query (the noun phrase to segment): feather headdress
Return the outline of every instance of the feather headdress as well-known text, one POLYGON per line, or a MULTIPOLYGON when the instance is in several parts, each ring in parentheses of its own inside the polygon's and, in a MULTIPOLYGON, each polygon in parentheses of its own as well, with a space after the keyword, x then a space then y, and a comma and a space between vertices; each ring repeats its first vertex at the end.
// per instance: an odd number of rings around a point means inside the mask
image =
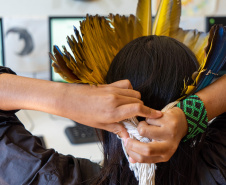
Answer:
POLYGON ((160 35, 172 37, 183 43, 193 51, 200 65, 199 71, 194 78, 194 84, 185 84, 185 86, 181 97, 188 95, 196 90, 200 90, 210 83, 214 75, 218 73, 224 62, 225 58, 225 43, 226 31, 224 27, 220 26, 214 26, 211 30, 209 34, 203 33, 196 30, 182 30, 179 26, 181 11, 181 0, 162 0, 152 25, 151 0, 139 0, 137 8, 136 16, 132 15, 128 17, 119 15, 114 15, 110 14, 108 19, 97 15, 93 16, 87 15, 85 20, 81 22, 80 26, 81 36, 78 30, 74 26, 75 36, 67 37, 67 41, 73 54, 73 56, 63 47, 64 53, 55 45, 53 50, 54 55, 50 54, 55 72, 59 73, 63 79, 69 82, 74 83, 104 84, 106 75, 112 60, 122 47, 131 41, 141 36, 152 35, 160 35), (208 78, 208 80, 204 80, 204 78, 208 78))
MULTIPOLYGON (((109 15, 108 19, 97 15, 93 16, 87 15, 85 20, 80 23, 81 36, 78 30, 74 27, 75 36, 67 37, 67 41, 73 54, 73 56, 63 47, 64 53, 55 45, 53 51, 55 55, 50 54, 55 72, 59 73, 63 79, 69 82, 73 83, 104 84, 106 75, 113 59, 123 46, 138 37, 150 35, 159 35, 172 37, 183 43, 193 51, 200 65, 198 72, 193 77, 193 84, 185 84, 185 85, 180 98, 183 98, 194 92, 198 91, 210 84, 215 74, 217 74, 225 62, 226 58, 226 29, 222 26, 214 26, 208 34, 200 32, 196 30, 184 30, 179 27, 181 12, 181 0, 162 0, 161 2, 153 23, 152 24, 151 4, 151 0, 139 0, 137 8, 136 16, 132 15, 128 17, 119 15, 109 15)), ((139 174, 136 178, 140 179, 139 174)))

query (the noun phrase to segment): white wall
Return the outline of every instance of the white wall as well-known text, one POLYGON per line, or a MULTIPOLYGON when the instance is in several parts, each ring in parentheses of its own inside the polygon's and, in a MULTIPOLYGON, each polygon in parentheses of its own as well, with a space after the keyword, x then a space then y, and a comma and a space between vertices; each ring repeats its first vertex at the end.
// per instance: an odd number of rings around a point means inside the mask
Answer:
POLYGON ((220 16, 223 15, 221 16, 225 15, 226 15, 226 0, 218 0, 218 4, 216 12, 215 16, 216 15, 220 16))
MULTIPOLYGON (((115 13, 126 14, 135 13, 136 6, 137 4, 137 0, 0 0, 0 16, 28 16, 26 15, 33 16, 38 16, 61 15, 84 15, 87 13, 94 14, 98 13, 99 14, 106 15, 110 13, 115 13)), ((217 0, 218 2, 217 9, 214 15, 226 15, 226 9, 225 11, 226 4, 226 0, 217 0)))
POLYGON ((91 14, 97 14, 107 15, 110 13, 114 13, 127 14, 134 13, 137 5, 137 0, 0 0, 0 16, 9 16, 13 15, 20 16, 37 16, 60 15, 84 15, 88 13, 91 14))

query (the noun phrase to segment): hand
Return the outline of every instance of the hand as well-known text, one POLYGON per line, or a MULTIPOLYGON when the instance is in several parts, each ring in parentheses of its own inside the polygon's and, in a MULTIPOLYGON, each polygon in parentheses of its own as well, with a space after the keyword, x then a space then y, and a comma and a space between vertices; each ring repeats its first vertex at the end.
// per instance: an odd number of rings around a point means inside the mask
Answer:
POLYGON ((116 122, 135 116, 140 116, 154 118, 162 116, 162 114, 143 105, 143 103, 140 99, 140 93, 132 89, 131 83, 127 80, 119 81, 109 85, 103 85, 95 86, 76 84, 60 83, 17 76, 10 74, 2 74, 0 79, 1 83, 0 90, 0 96, 1 100, 0 109, 5 110, 12 110, 21 109, 42 111, 48 113, 68 118, 83 124, 97 128, 100 128, 117 134, 121 137, 129 137, 126 129, 120 124, 116 122))
POLYGON ((154 163, 165 162, 169 160, 176 151, 181 140, 186 134, 188 129, 186 118, 183 112, 180 108, 175 107, 163 113, 162 117, 158 119, 147 119, 145 123, 145 121, 139 123, 138 127, 138 131, 140 135, 146 137, 150 139, 154 139, 154 141, 149 143, 143 143, 136 140, 130 138, 125 140, 126 151, 130 157, 130 162, 135 163, 135 162, 144 163, 154 163))
POLYGON ((162 116, 161 112, 152 109, 143 105, 143 103, 140 99, 141 97, 140 93, 132 89, 131 83, 127 80, 123 80, 107 85, 103 85, 93 86, 87 85, 69 84, 73 90, 67 90, 68 103, 64 101, 65 105, 70 105, 71 109, 63 109, 67 111, 67 115, 64 116, 83 124, 97 128, 103 129, 114 133, 119 135, 120 137, 124 138, 128 137, 128 133, 122 124, 116 123, 119 121, 136 116, 139 116, 151 118, 157 118, 162 116))

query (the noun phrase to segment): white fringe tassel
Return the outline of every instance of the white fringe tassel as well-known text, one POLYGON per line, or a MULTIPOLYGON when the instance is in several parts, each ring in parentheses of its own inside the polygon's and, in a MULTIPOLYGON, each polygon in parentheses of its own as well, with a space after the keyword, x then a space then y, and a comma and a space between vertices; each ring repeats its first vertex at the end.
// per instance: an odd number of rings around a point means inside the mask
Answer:
MULTIPOLYGON (((130 163, 129 161, 129 166, 132 171, 134 172, 135 178, 139 181, 139 185, 155 185, 155 171, 156 165, 153 163, 150 164, 146 163, 130 163)), ((130 136, 130 138, 133 138, 146 143, 150 142, 152 141, 147 138, 140 136, 137 130, 138 123, 139 123, 137 119, 135 117, 122 121, 130 136)), ((128 161, 128 154, 127 154, 125 149, 123 140, 121 140, 123 149, 128 161)))
MULTIPOLYGON (((122 142, 122 147, 129 163, 129 166, 132 171, 133 171, 136 178, 139 182, 139 185, 155 185, 155 175, 156 165, 153 163, 147 164, 149 163, 130 163, 128 159, 128 155, 125 149, 123 140, 121 140, 122 142)), ((147 143, 153 141, 149 139, 141 136, 140 136, 137 130, 138 123, 139 123, 137 119, 135 117, 125 120, 122 121, 122 122, 127 130, 131 138, 139 140, 139 141, 147 143)), ((164 112, 169 109, 175 106, 179 101, 176 101, 169 104, 161 110, 164 112)))

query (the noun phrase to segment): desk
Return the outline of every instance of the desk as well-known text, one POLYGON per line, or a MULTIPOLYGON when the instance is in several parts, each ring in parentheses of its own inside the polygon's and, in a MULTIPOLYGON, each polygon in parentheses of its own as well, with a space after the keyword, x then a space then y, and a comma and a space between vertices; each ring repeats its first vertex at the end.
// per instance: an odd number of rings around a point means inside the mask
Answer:
POLYGON ((20 110, 20 111, 16 113, 16 114, 20 120, 24 125, 26 129, 30 131, 33 135, 39 136, 43 136, 45 143, 47 148, 53 148, 58 152, 62 154, 67 155, 69 154, 75 156, 73 157, 78 157, 90 159, 92 161, 97 162, 101 161, 103 156, 102 153, 102 148, 101 144, 97 142, 95 143, 83 144, 75 145, 71 144, 65 133, 65 128, 69 126, 74 126, 74 122, 66 118, 61 117, 41 112, 37 111, 25 110, 20 110))

